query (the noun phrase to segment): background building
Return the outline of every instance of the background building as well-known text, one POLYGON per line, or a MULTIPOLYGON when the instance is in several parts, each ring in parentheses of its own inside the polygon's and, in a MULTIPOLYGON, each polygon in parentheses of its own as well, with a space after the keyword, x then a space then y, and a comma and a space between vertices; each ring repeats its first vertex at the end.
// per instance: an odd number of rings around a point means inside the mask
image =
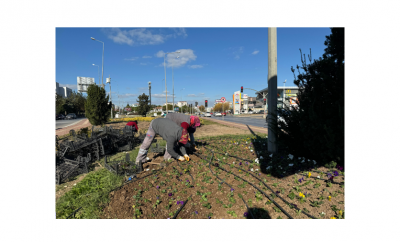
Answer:
POLYGON ((56 82, 56 94, 60 95, 61 97, 65 98, 69 97, 72 93, 72 89, 71 89, 67 87, 60 87, 58 82, 56 82))
POLYGON ((188 106, 188 105, 187 101, 178 101, 176 105, 179 107, 186 106, 184 105, 188 106))
MULTIPOLYGON (((297 86, 293 87, 286 87, 281 86, 277 87, 277 108, 281 108, 285 107, 292 108, 297 106, 296 102, 299 89, 297 86)), ((268 107, 268 88, 266 88, 256 92, 257 96, 256 99, 262 102, 263 100, 263 94, 266 94, 267 104, 268 107)))

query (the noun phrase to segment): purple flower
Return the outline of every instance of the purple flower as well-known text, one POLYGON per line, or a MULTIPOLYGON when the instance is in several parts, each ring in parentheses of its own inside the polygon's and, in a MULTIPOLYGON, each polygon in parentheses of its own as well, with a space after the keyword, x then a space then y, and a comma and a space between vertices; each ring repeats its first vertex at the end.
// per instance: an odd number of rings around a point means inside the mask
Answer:
POLYGON ((276 194, 279 194, 280 192, 281 191, 276 191, 276 194))
POLYGON ((168 196, 172 196, 172 193, 168 193, 168 196))
POLYGON ((169 219, 171 218, 166 218, 169 219))
POLYGON ((242 165, 242 162, 240 162, 239 165, 242 165))
POLYGON ((299 182, 302 183, 302 179, 298 179, 299 182))
POLYGON ((245 211, 244 216, 247 217, 248 215, 247 211, 246 213, 245 211))
POLYGON ((338 172, 336 171, 333 172, 334 176, 339 176, 338 172))
POLYGON ((260 176, 260 172, 258 175, 260 176))
POLYGON ((248 165, 248 162, 244 163, 247 165, 248 165))
POLYGON ((155 187, 158 189, 161 187, 157 186, 155 187))
POLYGON ((331 173, 327 173, 328 180, 329 179, 333 176, 332 175, 331 173))
POLYGON ((182 175, 182 173, 179 174, 182 175))
POLYGON ((189 182, 188 178, 186 181, 187 182, 189 182))
POLYGON ((157 196, 157 201, 159 198, 159 196, 157 196))
POLYGON ((235 189, 231 188, 231 192, 235 191, 233 190, 235 189))
POLYGON ((208 218, 209 219, 211 219, 210 215, 208 218))
POLYGON ((196 216, 198 213, 198 211, 195 211, 196 216))

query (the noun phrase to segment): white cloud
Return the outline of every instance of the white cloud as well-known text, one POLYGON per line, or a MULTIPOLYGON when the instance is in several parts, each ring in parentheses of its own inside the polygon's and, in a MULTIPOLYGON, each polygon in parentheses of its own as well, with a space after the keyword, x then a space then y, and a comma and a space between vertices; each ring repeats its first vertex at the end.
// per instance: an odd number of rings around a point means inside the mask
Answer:
POLYGON ((176 38, 180 36, 184 38, 187 37, 186 31, 184 28, 172 29, 175 32, 172 34, 167 34, 169 35, 161 34, 159 30, 151 29, 151 30, 143 28, 139 29, 122 30, 118 28, 106 28, 101 30, 106 34, 108 38, 113 40, 116 43, 123 44, 127 44, 133 46, 134 44, 139 45, 153 45, 160 44, 164 43, 167 39, 172 37, 176 38), (155 33, 157 30, 159 33, 155 33))
POLYGON ((152 58, 152 56, 144 56, 141 58, 152 58))
MULTIPOLYGON (((181 53, 177 53, 171 54, 166 55, 166 65, 167 67, 171 67, 174 66, 174 68, 178 68, 185 65, 189 62, 192 61, 196 60, 197 56, 194 54, 193 50, 189 49, 180 49, 175 51, 174 52, 180 51, 179 52, 181 53), (179 58, 175 58, 178 57, 179 55, 179 58)), ((164 57, 164 51, 160 51, 155 55, 160 58, 163 57, 164 57)), ((163 64, 165 63, 161 63, 161 66, 165 65, 163 64)))
POLYGON ((77 90, 77 84, 59 84, 60 87, 65 87, 69 88, 73 90, 77 90))
POLYGON ((194 94, 189 94, 186 96, 191 97, 196 97, 196 95, 194 94))
POLYGON ((229 48, 233 50, 232 54, 234 55, 234 59, 238 60, 239 58, 240 60, 240 56, 243 52, 243 47, 237 47, 233 48, 229 48))
POLYGON ((147 65, 147 63, 140 63, 140 65, 147 65))
MULTIPOLYGON (((155 98, 164 98, 167 96, 164 94, 152 94, 151 96, 155 98)), ((172 98, 173 96, 172 95, 168 95, 168 98, 172 98)), ((174 98, 178 97, 176 95, 175 94, 174 98)), ((168 100, 168 102, 170 102, 173 100, 168 100)))
POLYGON ((191 65, 187 67, 194 69, 199 68, 203 68, 203 65, 191 65))
POLYGON ((134 61, 138 59, 140 57, 133 57, 131 58, 126 58, 123 60, 128 61, 134 61))
POLYGON ((251 53, 254 55, 255 55, 259 53, 258 49, 257 51, 256 49, 255 51, 251 53))

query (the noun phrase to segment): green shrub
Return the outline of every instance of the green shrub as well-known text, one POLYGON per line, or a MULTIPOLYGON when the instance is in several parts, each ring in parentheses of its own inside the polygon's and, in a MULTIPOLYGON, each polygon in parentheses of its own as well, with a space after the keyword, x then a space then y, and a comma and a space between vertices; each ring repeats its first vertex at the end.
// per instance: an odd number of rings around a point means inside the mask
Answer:
MULTIPOLYGON (((301 57, 302 67, 296 66, 299 73, 294 82, 299 88, 298 99, 298 109, 291 110, 289 114, 281 114, 287 123, 279 122, 282 130, 278 130, 278 139, 281 145, 285 146, 291 154, 316 160, 322 165, 332 161, 344 166, 344 28, 332 28, 332 34, 328 36, 325 42, 326 48, 322 58, 312 61, 310 52, 309 56, 310 64, 306 65, 305 55, 301 57), (305 73, 300 73, 301 68, 305 73)), ((295 76, 294 69, 292 66, 292 71, 295 76)))

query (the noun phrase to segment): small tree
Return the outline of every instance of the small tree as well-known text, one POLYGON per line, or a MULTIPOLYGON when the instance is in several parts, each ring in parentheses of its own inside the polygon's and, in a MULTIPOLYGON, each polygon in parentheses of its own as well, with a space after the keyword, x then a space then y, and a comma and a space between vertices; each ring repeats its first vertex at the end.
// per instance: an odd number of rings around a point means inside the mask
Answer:
POLYGON ((89 120, 92 125, 102 125, 106 123, 110 119, 111 109, 111 103, 108 104, 110 96, 106 95, 105 89, 93 84, 88 87, 87 94, 87 100, 85 104, 85 112, 86 116, 89 120))
POLYGON ((150 107, 151 108, 149 104, 149 96, 144 93, 138 97, 138 100, 136 100, 139 104, 137 108, 137 111, 140 115, 145 116, 146 116, 147 112, 150 111, 150 107))
POLYGON ((203 112, 205 111, 205 108, 202 104, 199 108, 200 111, 203 112))

